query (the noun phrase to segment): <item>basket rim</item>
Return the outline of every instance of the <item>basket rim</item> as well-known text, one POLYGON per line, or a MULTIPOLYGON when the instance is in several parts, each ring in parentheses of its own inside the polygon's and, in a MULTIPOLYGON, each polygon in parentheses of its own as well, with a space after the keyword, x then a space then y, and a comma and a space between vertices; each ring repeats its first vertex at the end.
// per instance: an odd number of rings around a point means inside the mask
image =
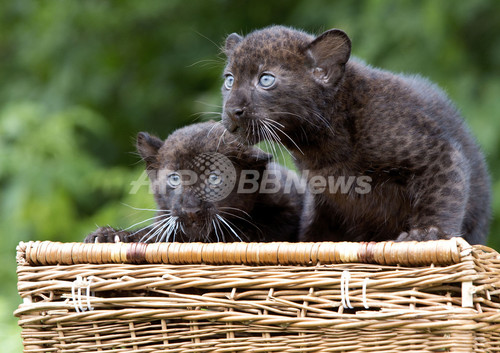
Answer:
POLYGON ((380 242, 322 242, 300 243, 275 242, 271 243, 115 243, 67 243, 47 241, 38 241, 20 242, 17 248, 17 263, 21 266, 92 264, 195 264, 218 265, 306 265, 356 263, 376 264, 380 265, 421 266, 437 265, 442 266, 459 263, 463 256, 470 254, 472 247, 462 238, 456 237, 448 240, 397 242, 390 241, 380 242))

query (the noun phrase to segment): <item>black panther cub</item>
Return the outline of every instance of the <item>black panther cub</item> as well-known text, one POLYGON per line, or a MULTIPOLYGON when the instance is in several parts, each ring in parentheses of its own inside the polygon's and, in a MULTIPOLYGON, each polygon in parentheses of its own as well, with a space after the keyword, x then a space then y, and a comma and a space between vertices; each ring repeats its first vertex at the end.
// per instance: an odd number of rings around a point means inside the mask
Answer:
POLYGON ((295 187, 286 187, 286 179, 297 178, 295 173, 270 161, 272 156, 257 148, 244 145, 232 139, 220 123, 207 122, 188 126, 175 131, 164 141, 143 132, 139 133, 137 139, 137 150, 144 160, 158 208, 157 215, 153 224, 137 231, 116 230, 110 227, 101 227, 85 238, 84 242, 222 242, 245 241, 249 242, 290 241, 297 241, 302 203, 302 196, 295 187), (265 191, 260 187, 265 177, 270 186, 265 191))
POLYGON ((351 184, 346 192, 332 192, 328 186, 323 191, 310 194, 305 204, 301 222, 301 241, 333 240, 338 241, 425 240, 461 236, 472 243, 484 243, 488 231, 490 212, 490 181, 483 156, 457 110, 442 91, 423 78, 396 74, 371 67, 350 57, 351 41, 342 30, 332 29, 316 37, 301 31, 281 26, 274 26, 255 31, 244 37, 234 34, 228 36, 225 45, 227 60, 223 88, 223 125, 243 142, 253 144, 265 139, 282 143, 290 150, 300 171, 306 173, 309 181, 322 179, 328 181, 354 177, 369 177, 371 189, 368 193, 356 193, 356 184, 351 184))

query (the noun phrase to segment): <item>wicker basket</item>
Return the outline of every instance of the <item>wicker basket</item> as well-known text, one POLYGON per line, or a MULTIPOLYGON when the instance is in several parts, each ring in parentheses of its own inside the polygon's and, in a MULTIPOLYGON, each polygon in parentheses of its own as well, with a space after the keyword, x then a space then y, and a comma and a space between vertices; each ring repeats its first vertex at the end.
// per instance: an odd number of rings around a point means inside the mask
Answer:
POLYGON ((461 239, 417 243, 280 243, 184 244, 173 243, 139 244, 97 244, 38 242, 21 243, 18 248, 18 289, 23 301, 15 313, 22 328, 25 352, 366 352, 500 352, 500 255, 485 246, 471 246, 461 239))

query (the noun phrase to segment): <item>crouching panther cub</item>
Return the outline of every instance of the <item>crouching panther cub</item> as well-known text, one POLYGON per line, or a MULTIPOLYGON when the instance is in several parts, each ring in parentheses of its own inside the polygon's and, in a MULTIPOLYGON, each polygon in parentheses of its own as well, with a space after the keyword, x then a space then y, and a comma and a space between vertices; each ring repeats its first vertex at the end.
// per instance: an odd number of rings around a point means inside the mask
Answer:
POLYGON ((228 242, 241 241, 252 242, 293 241, 297 240, 302 203, 302 195, 297 188, 299 184, 289 182, 297 179, 297 174, 277 164, 271 162, 272 156, 255 147, 243 145, 228 136, 227 132, 220 123, 206 122, 188 126, 175 131, 164 141, 143 132, 137 135, 137 149, 146 164, 146 169, 151 183, 158 209, 153 224, 141 229, 133 231, 102 227, 86 237, 84 242, 228 242), (270 183, 271 187, 262 185, 263 181, 270 183))

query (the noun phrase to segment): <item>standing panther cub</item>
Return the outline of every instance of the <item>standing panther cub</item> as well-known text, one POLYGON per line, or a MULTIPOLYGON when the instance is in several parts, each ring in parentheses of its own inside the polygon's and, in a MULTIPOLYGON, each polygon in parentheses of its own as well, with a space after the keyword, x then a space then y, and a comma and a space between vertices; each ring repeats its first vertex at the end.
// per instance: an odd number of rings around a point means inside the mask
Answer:
POLYGON ((139 133, 137 139, 137 150, 144 160, 158 208, 154 223, 137 231, 118 230, 110 227, 101 227, 85 238, 85 242, 175 242, 290 241, 297 241, 302 203, 302 196, 294 186, 285 190, 287 178, 297 178, 294 172, 270 162, 272 156, 257 148, 244 145, 230 138, 220 123, 207 122, 188 126, 175 131, 164 141, 143 132, 139 133), (260 183, 269 171, 270 192, 263 192, 255 186, 260 183), (245 176, 245 172, 250 173, 252 177, 245 176), (282 179, 277 183, 275 177, 282 179), (240 184, 242 175, 244 182, 240 184))
POLYGON ((332 29, 316 37, 298 30, 280 26, 274 26, 255 31, 244 37, 233 33, 227 37, 224 50, 227 58, 222 89, 223 99, 223 124, 243 142, 253 144, 265 139, 281 143, 291 151, 298 169, 305 174, 311 184, 328 182, 328 186, 310 194, 306 201, 302 217, 300 239, 304 241, 332 240, 337 241, 427 240, 460 236, 472 243, 484 243, 488 231, 490 212, 490 181, 483 156, 457 110, 440 89, 421 77, 396 74, 371 67, 351 57, 351 40, 342 30, 332 29), (345 192, 331 191, 331 181, 369 176, 371 190, 367 193, 356 192, 355 184, 347 185, 345 192))

